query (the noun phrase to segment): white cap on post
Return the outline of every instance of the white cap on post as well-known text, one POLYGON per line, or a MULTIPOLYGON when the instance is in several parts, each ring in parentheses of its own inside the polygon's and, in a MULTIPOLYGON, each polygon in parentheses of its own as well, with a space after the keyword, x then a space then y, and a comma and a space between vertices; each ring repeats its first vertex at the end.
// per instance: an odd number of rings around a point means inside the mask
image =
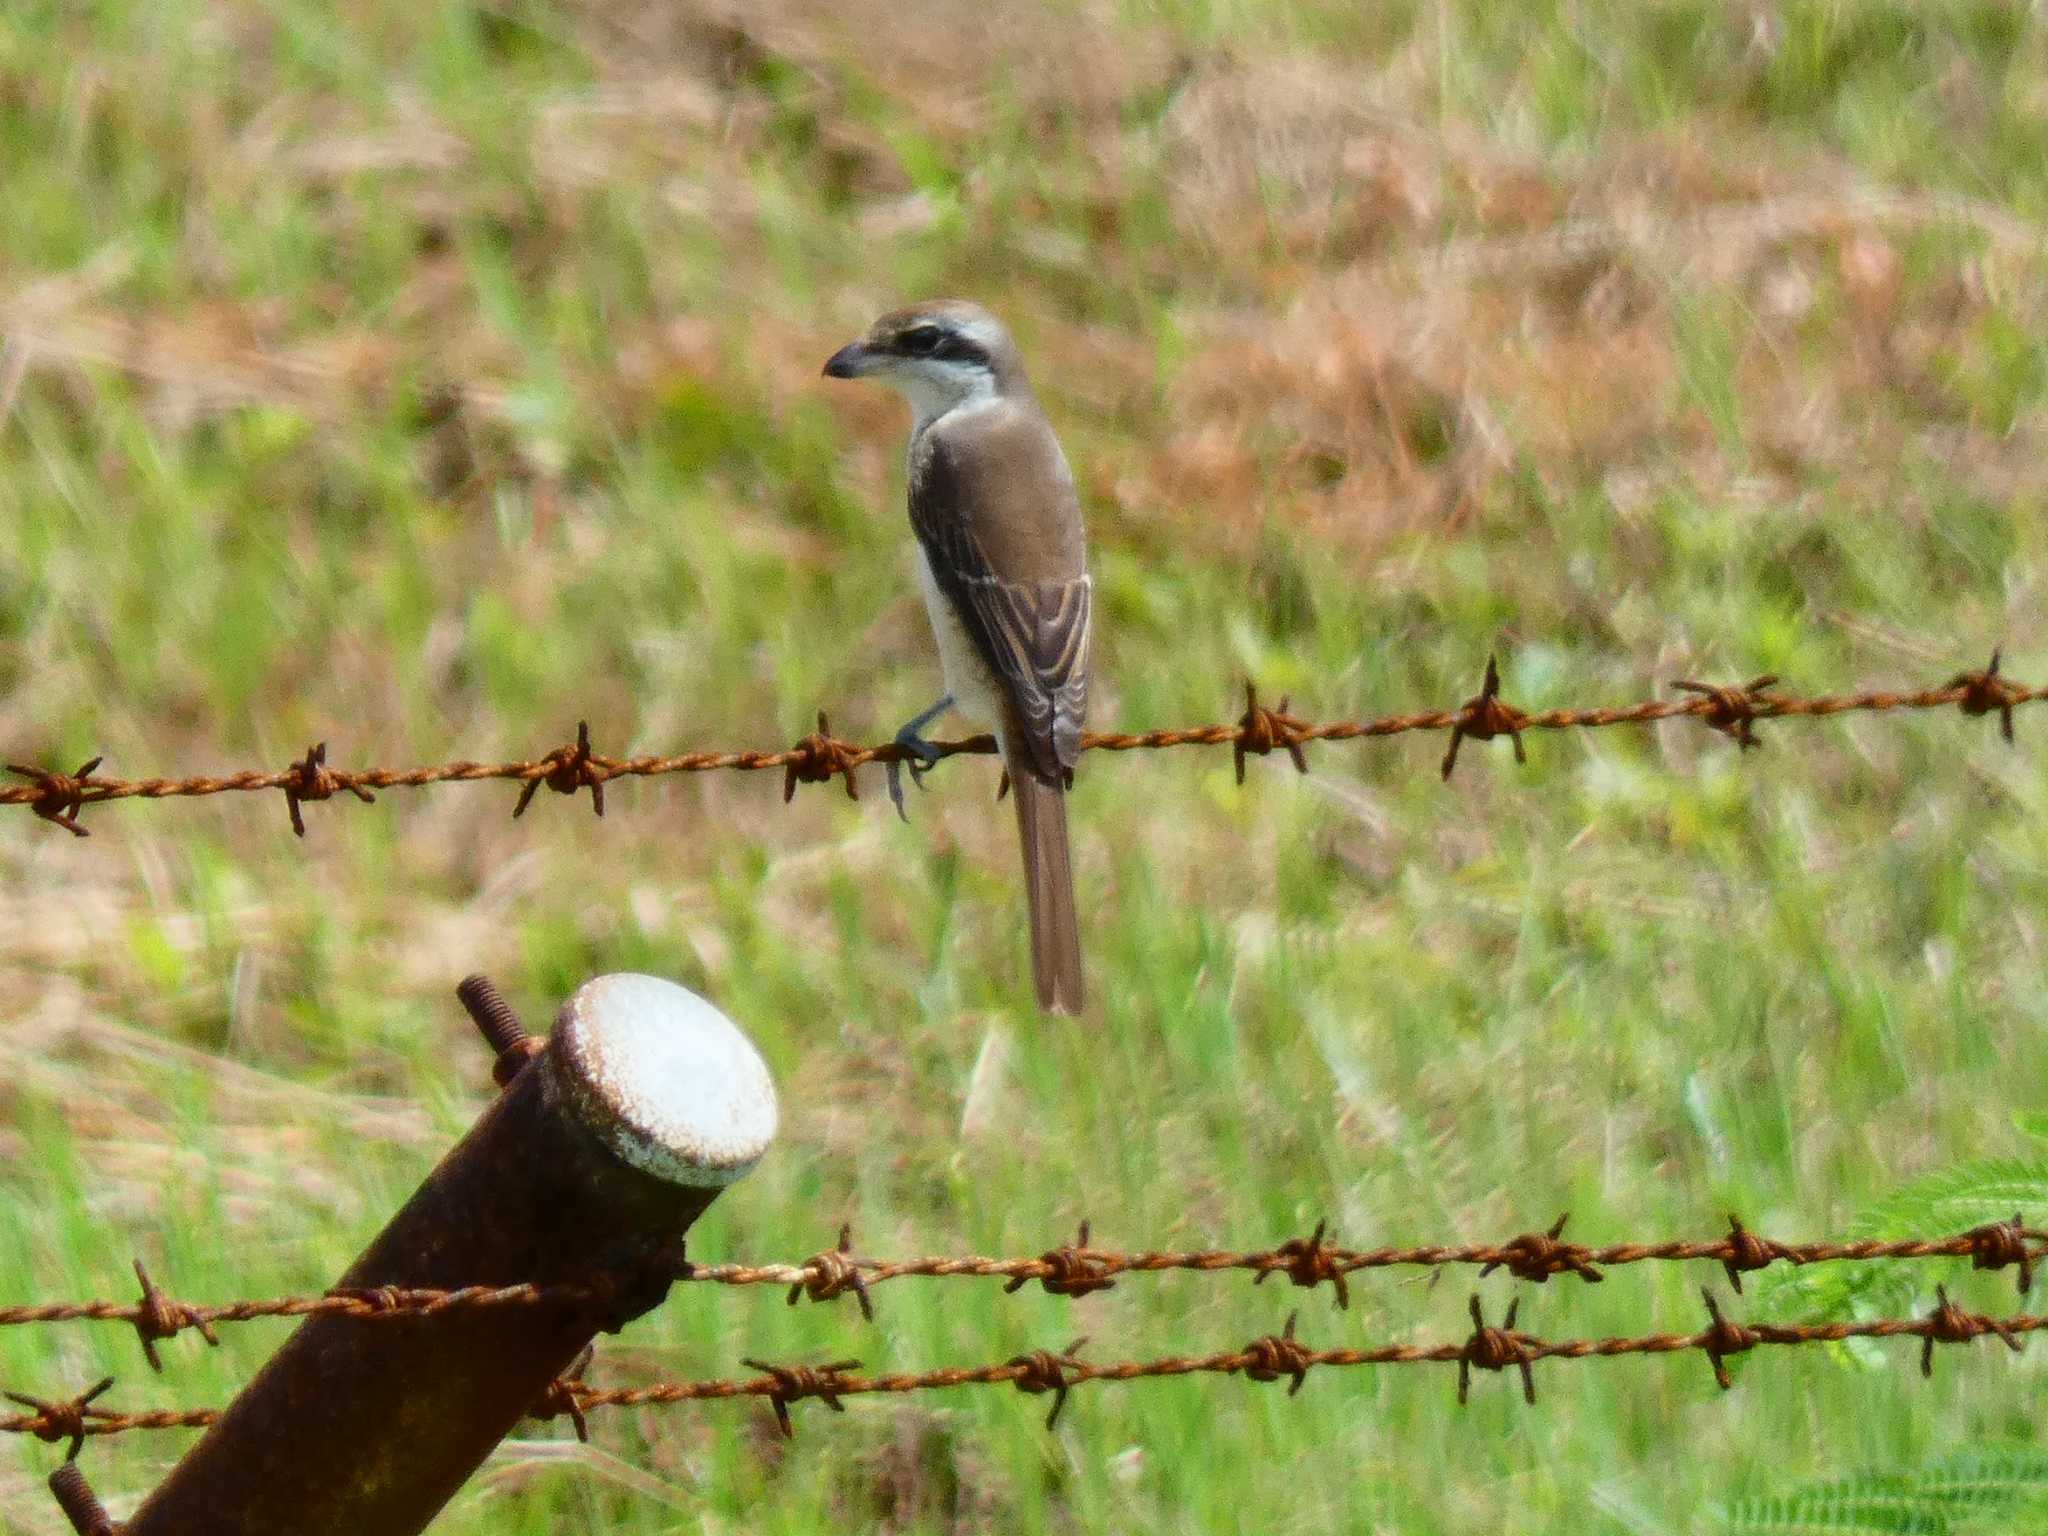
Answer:
POLYGON ((716 1189, 736 1181, 756 1163, 774 1137, 778 1121, 777 1099, 768 1069, 755 1047, 727 1016, 699 995, 671 981, 639 973, 614 973, 584 983, 563 1005, 556 1021, 550 1053, 559 1082, 578 1118, 624 1163, 671 1184, 716 1189))

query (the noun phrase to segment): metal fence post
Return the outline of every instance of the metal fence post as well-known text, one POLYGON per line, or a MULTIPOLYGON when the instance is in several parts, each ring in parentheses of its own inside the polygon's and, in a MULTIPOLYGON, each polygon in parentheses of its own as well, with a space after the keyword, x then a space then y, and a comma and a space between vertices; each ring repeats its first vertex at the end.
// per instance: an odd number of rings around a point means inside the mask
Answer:
MULTIPOLYGON (((129 1536, 409 1536, 423 1528, 600 1329, 614 1329, 661 1301, 677 1268, 681 1235, 722 1189, 750 1168, 774 1137, 777 1109, 769 1073, 751 1043, 724 1015, 685 988, 653 977, 618 973, 587 982, 563 1006, 545 1049, 502 1039, 511 1016, 500 1000, 490 1009, 506 1088, 337 1283, 340 1289, 530 1284, 589 1287, 597 1301, 475 1308, 385 1318, 309 1317, 123 1527, 129 1536)), ((463 1000, 477 1014, 480 996, 473 978, 463 1000)))

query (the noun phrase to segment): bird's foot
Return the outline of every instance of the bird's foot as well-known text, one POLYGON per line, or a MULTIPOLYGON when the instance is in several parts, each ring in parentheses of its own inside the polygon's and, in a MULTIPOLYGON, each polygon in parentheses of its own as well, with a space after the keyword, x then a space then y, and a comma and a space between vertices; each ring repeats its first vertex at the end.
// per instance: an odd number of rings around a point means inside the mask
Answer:
POLYGON ((913 783, 922 791, 922 774, 936 766, 943 758, 936 745, 921 735, 922 728, 953 705, 950 694, 905 724, 894 736, 894 743, 910 756, 901 761, 891 760, 884 765, 888 792, 901 820, 909 822, 899 769, 907 767, 913 783))

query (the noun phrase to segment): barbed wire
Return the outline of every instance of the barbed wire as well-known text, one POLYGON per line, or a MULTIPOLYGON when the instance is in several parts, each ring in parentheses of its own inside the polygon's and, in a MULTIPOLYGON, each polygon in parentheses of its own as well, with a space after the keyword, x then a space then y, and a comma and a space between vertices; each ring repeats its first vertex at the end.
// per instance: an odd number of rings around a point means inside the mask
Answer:
MULTIPOLYGON (((1726 1360, 1761 1346, 1792 1346, 1905 1337, 1921 1339, 1921 1373, 1931 1376, 1934 1347, 1994 1336, 2019 1353, 2026 1335, 2048 1328, 2048 1317, 2023 1313, 2003 1317, 1965 1311, 1938 1286, 1936 1307, 1926 1316, 1799 1324, 1740 1324, 1727 1317, 1710 1291, 1702 1290, 1709 1326, 1696 1332, 1549 1340, 1518 1329, 1520 1297, 1511 1302, 1501 1324, 1487 1324, 1477 1293, 1469 1301, 1473 1332, 1461 1342, 1316 1348, 1297 1338, 1298 1313, 1290 1314, 1282 1331, 1218 1353, 1098 1362, 1081 1359, 1085 1337, 1059 1350, 1037 1349, 997 1363, 865 1376, 852 1358, 814 1365, 742 1360, 759 1374, 746 1378, 657 1382, 636 1387, 598 1388, 577 1377, 555 1381, 529 1412, 540 1420, 567 1415, 584 1436, 590 1411, 750 1397, 767 1399, 785 1436, 793 1434, 790 1405, 812 1397, 839 1411, 845 1397, 1002 1385, 1053 1397, 1046 1426, 1055 1424, 1070 1389, 1090 1383, 1139 1381, 1198 1374, 1238 1375, 1255 1382, 1289 1381, 1289 1396, 1299 1393, 1310 1370, 1327 1367, 1456 1364, 1459 1402, 1467 1401, 1472 1371, 1518 1370, 1527 1402, 1536 1402, 1533 1366, 1544 1361, 1703 1353, 1723 1390, 1733 1386, 1726 1360)), ((135 1430, 208 1427, 220 1416, 210 1408, 124 1413, 96 1402, 113 1385, 110 1378, 72 1399, 48 1400, 7 1393, 28 1412, 0 1418, 0 1433, 29 1434, 53 1444, 69 1440, 73 1456, 85 1439, 135 1430)))
MULTIPOLYGON (((1478 1266, 1482 1278, 1497 1269, 1538 1284, 1565 1273, 1598 1284, 1606 1268, 1646 1262, 1718 1262, 1738 1295, 1744 1275, 1777 1263, 1874 1262, 1967 1257, 1976 1271, 2016 1268, 2019 1295, 2030 1291, 2034 1264, 2048 1254, 2048 1231, 2027 1227, 2017 1211, 2012 1219, 1941 1237, 1783 1242, 1753 1233, 1734 1215, 1727 1234, 1718 1238, 1588 1246, 1563 1238, 1568 1217, 1500 1243, 1345 1249, 1329 1240, 1327 1225, 1263 1250, 1113 1250, 1091 1246, 1089 1224, 1082 1223, 1077 1242, 1027 1257, 937 1256, 883 1261, 854 1253, 850 1225, 841 1225, 837 1246, 798 1263, 685 1265, 671 1277, 680 1282, 788 1288, 788 1300, 827 1302, 852 1294, 869 1320, 875 1316, 870 1287, 910 1277, 1003 1279, 1010 1293, 1036 1281, 1049 1294, 1075 1296, 1112 1288, 1119 1275, 1176 1271, 1208 1274, 1249 1271, 1257 1284, 1278 1273, 1300 1288, 1331 1285, 1339 1308, 1349 1308, 1348 1274, 1376 1268, 1478 1266)), ((168 1298, 137 1260, 140 1300, 64 1302, 0 1307, 0 1327, 85 1321, 119 1322, 135 1328, 152 1369, 162 1369, 155 1345, 190 1329, 217 1345, 214 1325, 272 1318, 331 1316, 367 1320, 428 1316, 454 1310, 524 1307, 605 1307, 613 1298, 599 1286, 521 1284, 450 1289, 377 1287, 204 1305, 168 1298)))
MULTIPOLYGON (((866 765, 927 765, 936 758, 997 751, 990 734, 932 743, 917 753, 896 741, 867 746, 833 737, 826 713, 819 711, 816 730, 788 748, 614 758, 594 751, 587 722, 579 722, 576 740, 535 758, 491 763, 463 760, 410 768, 338 769, 328 765, 328 743, 317 743, 299 760, 280 770, 255 769, 182 778, 121 779, 99 775, 100 756, 67 773, 26 763, 6 765, 24 783, 0 786, 0 805, 18 805, 78 836, 89 835, 78 814, 88 806, 113 800, 187 798, 229 793, 282 791, 293 832, 305 835, 301 806, 345 793, 371 804, 378 790, 493 779, 521 784, 512 815, 524 814, 541 785, 570 796, 589 789, 595 814, 604 813, 604 785, 616 779, 715 771, 783 771, 785 802, 800 784, 843 780, 849 798, 859 799, 858 770, 866 765)), ((1517 761, 1524 761, 1523 733, 1648 724, 1674 718, 1697 718, 1746 749, 1761 747, 1757 722, 1959 707, 1968 716, 1998 715, 2004 739, 2013 741, 2013 710, 2048 698, 2048 687, 2023 685, 2002 674, 1997 651, 1985 669, 1962 672, 1940 687, 1804 697, 1777 692, 1779 678, 1764 675, 1734 686, 1679 679, 1672 686, 1686 696, 1615 706, 1525 711, 1501 699, 1498 667, 1490 657, 1480 692, 1458 707, 1364 719, 1312 722, 1290 714, 1290 698, 1266 707, 1248 681, 1245 710, 1237 721, 1133 733, 1086 733, 1082 750, 1118 752, 1186 747, 1230 747, 1241 784, 1247 756, 1286 752, 1297 771, 1307 772, 1306 746, 1424 731, 1451 732, 1440 773, 1449 779, 1464 741, 1510 737, 1517 761)))
POLYGON ((1008 1384, 1028 1393, 1054 1393, 1046 1425, 1056 1422, 1068 1389, 1091 1382, 1147 1380, 1194 1374, 1242 1375, 1253 1381, 1289 1380, 1289 1396, 1297 1394, 1313 1368, 1456 1363, 1459 1401, 1467 1401, 1472 1370, 1519 1369, 1527 1402, 1536 1402, 1532 1366, 1546 1360, 1577 1360, 1698 1351, 1707 1355, 1717 1382, 1725 1391, 1733 1385, 1724 1361, 1762 1345, 1795 1346, 1863 1338, 1919 1337, 1922 1376, 1931 1376, 1934 1346, 1996 1336, 2016 1353, 2024 1349, 2024 1336, 2048 1327, 2048 1318, 2024 1313, 2003 1317, 1966 1312, 1938 1286, 1936 1307, 1925 1317, 1800 1324, 1738 1324, 1727 1317, 1711 1292, 1701 1289, 1710 1325, 1699 1332, 1550 1340, 1516 1329, 1521 1298, 1512 1300, 1500 1325, 1487 1325, 1477 1293, 1468 1300, 1474 1330, 1463 1342, 1316 1349, 1296 1338, 1299 1312, 1291 1313, 1281 1333, 1264 1335, 1235 1350, 1096 1364, 1079 1357, 1088 1340, 1079 1338, 1060 1351, 1036 1350, 996 1364, 869 1376, 857 1375, 861 1362, 849 1360, 814 1366, 743 1360, 761 1375, 742 1379, 660 1383, 628 1388, 594 1388, 581 1381, 557 1382, 533 1414, 550 1418, 573 1402, 580 1411, 754 1396, 769 1399, 784 1435, 792 1434, 788 1405, 813 1396, 838 1410, 841 1397, 1008 1384))
POLYGON ((727 1285, 786 1284, 792 1304, 804 1295, 820 1302, 853 1292, 871 1317, 867 1286, 902 1278, 1002 1277, 1012 1292, 1035 1280, 1051 1294, 1078 1295, 1109 1287, 1126 1273, 1251 1271, 1258 1285, 1270 1274, 1284 1274, 1297 1287, 1331 1284, 1340 1307, 1349 1306, 1345 1276, 1363 1270, 1396 1267, 1478 1266, 1482 1278, 1497 1268, 1538 1284, 1565 1272, 1597 1284, 1604 1268, 1640 1263, 1707 1260, 1721 1264, 1738 1294, 1745 1274, 1778 1262, 1887 1261, 1943 1257, 1970 1258, 1974 1269, 1997 1270, 2016 1265, 2022 1296, 2031 1288, 2033 1264, 2048 1252, 2048 1231, 2027 1227, 2018 1211, 2012 1219, 1937 1238, 1823 1240, 1789 1244, 1751 1232, 1738 1216, 1729 1216, 1729 1232, 1719 1238, 1589 1246, 1562 1238, 1569 1216, 1562 1215, 1545 1231, 1524 1232, 1500 1244, 1393 1246, 1359 1250, 1342 1248, 1329 1239, 1327 1221, 1310 1233, 1262 1250, 1118 1251, 1090 1246, 1090 1224, 1082 1222, 1077 1241, 1026 1258, 931 1257, 886 1262, 853 1254, 850 1227, 842 1225, 837 1248, 814 1255, 801 1264, 692 1266, 686 1279, 727 1285))

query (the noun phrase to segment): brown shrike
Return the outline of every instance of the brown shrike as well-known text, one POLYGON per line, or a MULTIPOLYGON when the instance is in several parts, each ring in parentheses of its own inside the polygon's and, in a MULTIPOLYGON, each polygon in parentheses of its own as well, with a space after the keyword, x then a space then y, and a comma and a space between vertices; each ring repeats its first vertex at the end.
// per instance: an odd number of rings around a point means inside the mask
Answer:
MULTIPOLYGON (((1028 383, 1016 346, 997 319, 976 305, 935 300, 888 314, 826 362, 824 374, 837 378, 876 378, 907 397, 914 413, 908 448, 908 512, 921 554, 920 583, 941 658, 947 695, 903 727, 896 739, 928 767, 938 759, 919 731, 950 707, 994 727, 1015 800, 1027 888, 1036 992, 1042 1008, 1076 1014, 1083 1004, 1083 981, 1064 798, 1080 750, 1087 691, 1091 604, 1085 537, 1074 481, 1061 448, 1028 383)), ((903 804, 891 764, 891 796, 903 804)))

